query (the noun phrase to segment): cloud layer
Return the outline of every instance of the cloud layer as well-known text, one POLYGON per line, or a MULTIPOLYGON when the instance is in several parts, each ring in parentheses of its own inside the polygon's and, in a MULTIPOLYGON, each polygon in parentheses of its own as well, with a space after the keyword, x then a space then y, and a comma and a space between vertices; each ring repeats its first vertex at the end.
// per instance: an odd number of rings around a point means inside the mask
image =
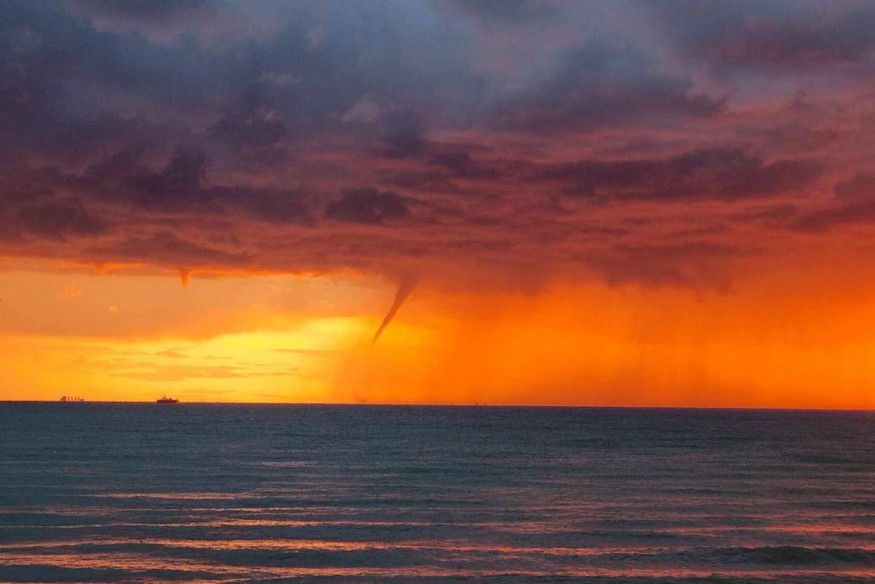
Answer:
POLYGON ((554 276, 728 290, 735 274, 761 259, 787 260, 851 233, 868 237, 875 221, 875 171, 872 167, 872 90, 875 2, 616 2, 600 4, 556 1, 262 2, 203 0, 187 3, 11 0, 0 5, 0 251, 5 256, 56 258, 91 263, 142 263, 187 271, 224 269, 327 272, 351 269, 399 278, 417 277, 476 285, 531 285, 554 276))

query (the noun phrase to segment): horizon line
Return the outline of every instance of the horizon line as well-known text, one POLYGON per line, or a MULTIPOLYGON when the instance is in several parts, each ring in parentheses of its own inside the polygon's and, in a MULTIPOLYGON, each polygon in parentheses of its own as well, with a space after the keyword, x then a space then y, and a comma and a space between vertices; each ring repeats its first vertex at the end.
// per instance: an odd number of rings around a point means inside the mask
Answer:
MULTIPOLYGON (((403 403, 381 402, 368 403, 354 402, 278 402, 214 401, 180 401, 173 406, 196 405, 289 406, 384 407, 458 408, 465 408, 568 409, 623 409, 741 411, 857 412, 866 413, 875 413, 875 408, 807 407, 756 406, 699 406, 677 405, 616 405, 594 404, 533 404, 443 403, 403 403)), ((63 402, 59 400, 21 399, 0 399, 0 404, 47 404, 51 403, 66 404, 156 404, 156 400, 85 400, 81 402, 63 402)))

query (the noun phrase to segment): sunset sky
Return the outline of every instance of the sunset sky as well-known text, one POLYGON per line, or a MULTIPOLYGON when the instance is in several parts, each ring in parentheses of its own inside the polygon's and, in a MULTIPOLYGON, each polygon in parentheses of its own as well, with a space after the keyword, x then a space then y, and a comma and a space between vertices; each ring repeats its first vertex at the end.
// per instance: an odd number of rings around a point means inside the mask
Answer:
POLYGON ((56 400, 66 394, 93 400, 153 400, 165 393, 186 402, 207 401, 875 408, 875 1, 560 1, 547 0, 189 1, 9 0, 0 4, 0 400, 56 400), (376 341, 371 341, 396 299, 397 313, 376 341))

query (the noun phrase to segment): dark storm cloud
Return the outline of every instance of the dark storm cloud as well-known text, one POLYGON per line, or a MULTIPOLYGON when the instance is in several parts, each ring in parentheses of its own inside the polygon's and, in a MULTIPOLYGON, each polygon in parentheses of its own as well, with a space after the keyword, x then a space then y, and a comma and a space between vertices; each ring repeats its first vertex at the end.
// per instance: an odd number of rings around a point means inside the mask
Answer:
POLYGON ((91 214, 78 199, 68 199, 42 202, 21 207, 17 212, 15 219, 24 232, 42 236, 53 239, 62 240, 69 236, 91 236, 103 234, 107 229, 106 223, 91 214))
POLYGON ((109 112, 119 105, 97 94, 81 93, 96 89, 108 90, 120 98, 128 91, 135 91, 140 99, 159 100, 166 106, 199 103, 216 87, 210 81, 218 76, 217 61, 210 55, 192 45, 166 46, 152 43, 136 35, 122 35, 94 30, 88 23, 72 18, 54 3, 36 2, 7 2, 2 4, 2 40, 4 47, 4 72, 9 76, 6 87, 19 91, 19 105, 44 106, 64 105, 55 112, 58 118, 92 115, 100 111, 109 112), (95 98, 90 104, 86 97, 95 98))
POLYGON ((535 132, 571 132, 596 128, 601 126, 644 122, 661 123, 681 117, 702 117, 714 115, 723 110, 724 102, 693 91, 689 80, 661 73, 655 60, 633 45, 612 41, 594 40, 572 48, 560 57, 558 66, 547 78, 525 92, 504 102, 495 113, 495 121, 498 127, 535 132))
POLYGON ((552 166, 544 169, 536 179, 555 182, 572 194, 600 199, 640 200, 669 202, 675 200, 710 198, 732 200, 767 195, 805 186, 821 173, 820 163, 804 160, 783 160, 767 163, 761 158, 739 149, 715 149, 694 151, 665 159, 606 161, 582 161, 552 166))
POLYGON ((62 157, 67 160, 86 158, 103 149, 117 147, 121 142, 141 140, 159 142, 190 133, 190 124, 181 118, 169 126, 152 115, 158 110, 181 111, 201 103, 216 87, 213 82, 214 62, 200 51, 193 48, 182 50, 152 44, 140 37, 98 32, 85 23, 72 18, 55 3, 34 1, 0 3, 0 125, 0 156, 16 166, 34 156, 62 157))
POLYGON ((561 14, 560 10, 549 0, 436 0, 436 4, 447 6, 464 14, 475 18, 482 23, 489 24, 494 23, 516 25, 528 25, 553 20, 561 14))
POLYGON ((496 179, 500 177, 501 173, 500 167, 502 163, 486 163, 478 160, 467 150, 463 147, 434 147, 430 163, 447 170, 454 177, 473 179, 496 179))
POLYGON ((307 223, 311 221, 308 195, 299 189, 275 189, 245 185, 223 185, 210 183, 207 174, 209 164, 205 155, 199 151, 177 150, 162 168, 154 170, 139 166, 130 151, 123 151, 91 167, 82 178, 72 180, 68 185, 84 193, 100 193, 108 203, 124 203, 143 211, 184 211, 232 216, 236 214, 245 214, 258 220, 276 223, 307 223))
POLYGON ((200 152, 192 152, 180 151, 173 155, 161 171, 151 171, 129 177, 129 181, 134 191, 141 195, 140 203, 145 206, 170 201, 201 200, 205 201, 210 199, 209 194, 200 188, 206 177, 206 156, 200 152))
MULTIPOLYGON (((0 8, 0 42, 3 48, 0 129, 7 141, 25 141, 25 148, 66 146, 73 152, 101 147, 106 142, 130 140, 203 142, 208 136, 233 145, 270 145, 292 133, 300 136, 343 130, 343 117, 363 98, 373 101, 380 112, 404 112, 425 100, 434 100, 434 87, 450 77, 457 83, 474 79, 447 38, 433 47, 400 24, 388 22, 376 4, 352 10, 332 26, 325 26, 323 16, 301 7, 277 34, 261 39, 247 39, 224 48, 205 48, 186 37, 167 43, 152 42, 138 34, 92 28, 88 20, 77 18, 52 2, 6 2, 0 8), (401 50, 433 61, 425 70, 400 58, 401 50)), ((416 147, 418 129, 387 115, 386 135, 397 149, 416 147)), ((181 10, 162 3, 132 6, 111 3, 91 8, 94 13, 134 12, 144 19, 149 14, 181 10)))
POLYGON ((870 224, 875 222, 875 200, 866 200, 861 202, 827 208, 804 215, 791 223, 791 227, 794 231, 813 233, 822 233, 841 226, 859 224, 870 224))
POLYGON ((838 183, 835 187, 835 193, 837 197, 841 199, 854 200, 864 198, 875 198, 875 174, 867 173, 858 173, 849 180, 838 183))
POLYGON ((799 232, 822 233, 843 225, 866 224, 875 223, 875 175, 867 173, 860 173, 845 181, 839 182, 835 187, 836 203, 827 207, 803 215, 790 224, 791 228, 799 232))
POLYGON ((784 221, 793 217, 798 213, 796 206, 788 204, 780 204, 778 205, 770 205, 766 207, 747 209, 730 214, 730 218, 736 221, 747 222, 753 221, 756 222, 762 221, 767 222, 784 221))
POLYGON ((207 12, 217 3, 206 0, 188 0, 181 2, 174 0, 67 0, 67 4, 72 10, 81 12, 89 15, 117 19, 121 21, 138 21, 157 24, 164 23, 171 19, 187 15, 207 12))
POLYGON ((374 187, 343 190, 340 200, 332 201, 325 210, 325 216, 330 219, 341 222, 358 223, 376 225, 384 222, 406 218, 410 216, 410 212, 404 199, 394 192, 379 192, 374 187))
POLYGON ((270 99, 265 96, 263 90, 259 84, 250 84, 239 96, 224 107, 221 117, 211 130, 214 136, 227 143, 239 146, 251 145, 264 146, 272 144, 284 137, 288 131, 287 123, 270 99))
POLYGON ((319 2, 11 0, 0 5, 0 254, 96 261, 140 262, 187 269, 226 267, 320 272, 349 268, 395 275, 423 273, 448 281, 470 272, 476 281, 525 281, 529 273, 545 278, 550 269, 573 278, 586 267, 612 282, 725 287, 729 266, 749 259, 720 249, 749 249, 741 239, 798 231, 826 231, 869 220, 872 178, 855 161, 868 160, 872 131, 866 64, 874 44, 866 33, 875 13, 875 1, 846 4, 754 2, 714 3, 637 2, 593 3, 538 0, 319 2), (835 187, 835 198, 824 205, 821 190, 837 176, 854 177, 835 187), (839 75, 820 64, 843 63, 839 75), (748 209, 759 196, 768 207, 748 209))
POLYGON ((415 111, 407 110, 394 113, 388 116, 384 137, 385 151, 386 156, 402 158, 421 155, 426 150, 425 123, 415 111))
POLYGON ((676 2, 646 3, 659 23, 667 29, 671 42, 680 47, 691 57, 708 61, 715 67, 766 68, 778 70, 827 66, 857 61, 871 54, 875 44, 871 31, 875 21, 875 6, 870 2, 837 2, 831 3, 802 1, 789 3, 776 0, 755 0, 732 2, 703 2, 695 0, 681 0, 676 2))
POLYGON ((170 231, 162 230, 145 237, 131 237, 115 242, 88 248, 87 253, 99 262, 141 262, 145 251, 155 261, 165 266, 179 268, 186 268, 190 266, 207 266, 246 267, 251 265, 251 256, 247 253, 209 245, 205 242, 199 242, 183 239, 170 231))

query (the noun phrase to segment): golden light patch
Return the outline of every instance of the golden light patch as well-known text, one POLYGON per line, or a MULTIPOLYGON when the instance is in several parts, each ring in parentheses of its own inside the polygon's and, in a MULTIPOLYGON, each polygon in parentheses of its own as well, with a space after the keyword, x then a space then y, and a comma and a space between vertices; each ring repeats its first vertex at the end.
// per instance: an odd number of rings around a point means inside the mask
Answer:
POLYGON ((789 296, 780 304, 766 281, 732 294, 700 296, 683 288, 650 289, 574 283, 557 284, 536 294, 449 292, 421 285, 403 305, 376 344, 371 341, 398 291, 394 282, 328 277, 322 278, 269 275, 196 279, 184 290, 172 275, 91 275, 82 280, 88 291, 72 303, 56 292, 69 286, 69 273, 48 274, 25 271, 0 273, 5 298, 0 307, 0 367, 9 381, 0 388, 1 399, 56 399, 59 394, 76 394, 91 400, 153 400, 165 393, 187 401, 394 403, 863 408, 875 407, 870 389, 875 381, 875 305, 861 287, 789 296))

